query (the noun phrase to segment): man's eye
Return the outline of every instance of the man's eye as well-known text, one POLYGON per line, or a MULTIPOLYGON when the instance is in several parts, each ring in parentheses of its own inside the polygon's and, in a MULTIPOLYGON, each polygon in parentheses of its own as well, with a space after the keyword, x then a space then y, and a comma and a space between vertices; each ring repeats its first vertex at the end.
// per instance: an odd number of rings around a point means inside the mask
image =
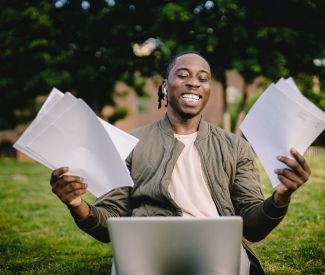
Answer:
POLYGON ((185 78, 189 76, 186 74, 179 74, 178 77, 183 78, 185 78))
POLYGON ((201 77, 200 76, 199 81, 203 82, 207 82, 208 80, 209 79, 205 77, 201 77))

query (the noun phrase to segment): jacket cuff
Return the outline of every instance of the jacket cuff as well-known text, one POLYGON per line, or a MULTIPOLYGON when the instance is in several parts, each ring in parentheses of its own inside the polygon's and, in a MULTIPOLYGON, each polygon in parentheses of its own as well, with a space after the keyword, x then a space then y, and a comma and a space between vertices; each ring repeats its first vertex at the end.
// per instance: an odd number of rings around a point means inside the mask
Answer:
POLYGON ((271 197, 270 197, 264 201, 263 209, 266 215, 273 219, 280 219, 284 217, 287 212, 288 208, 289 205, 283 206, 278 206, 273 202, 274 192, 271 197))
POLYGON ((84 219, 78 219, 74 217, 73 217, 76 224, 79 228, 85 231, 90 231, 98 226, 99 222, 98 217, 94 214, 95 208, 94 210, 94 206, 90 205, 87 203, 90 209, 90 212, 88 217, 84 219))

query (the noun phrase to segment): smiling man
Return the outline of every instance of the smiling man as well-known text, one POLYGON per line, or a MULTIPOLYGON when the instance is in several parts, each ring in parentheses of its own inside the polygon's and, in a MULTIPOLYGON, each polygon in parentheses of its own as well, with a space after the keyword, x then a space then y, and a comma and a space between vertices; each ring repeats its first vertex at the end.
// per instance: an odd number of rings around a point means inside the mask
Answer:
POLYGON ((167 108, 167 114, 170 120, 175 120, 175 128, 184 124, 191 127, 190 128, 180 132, 176 129, 173 130, 179 134, 189 134, 197 131, 198 122, 201 118, 201 114, 209 99, 211 89, 210 87, 211 75, 210 66, 204 59, 197 55, 193 54, 188 54, 182 56, 175 60, 174 66, 170 67, 170 72, 167 77, 163 82, 162 88, 167 95, 169 104, 167 108), (167 94, 167 91, 174 91, 172 92, 167 94), (192 63, 194 59, 196 62, 192 63))
POLYGON ((289 169, 280 169, 276 172, 281 183, 270 197, 265 200, 260 187, 259 172, 255 162, 255 157, 248 143, 240 138, 204 121, 202 117, 202 112, 208 101, 211 90, 211 71, 208 63, 199 53, 184 53, 174 57, 167 67, 165 78, 158 90, 159 106, 166 99, 167 112, 164 118, 152 124, 135 130, 133 134, 139 138, 139 142, 126 161, 134 183, 133 187, 118 188, 97 199, 95 205, 90 205, 79 197, 86 192, 87 185, 80 177, 64 175, 69 170, 66 166, 53 171, 51 179, 52 190, 68 207, 78 226, 93 237, 103 242, 108 242, 109 238, 106 220, 111 217, 126 216, 160 216, 211 217, 240 215, 243 219, 243 245, 241 263, 241 274, 265 274, 257 258, 246 242, 262 240, 274 227, 278 225, 285 215, 293 192, 309 179, 310 169, 304 158, 295 150, 291 151, 292 159, 279 156, 279 160, 287 165, 289 169))

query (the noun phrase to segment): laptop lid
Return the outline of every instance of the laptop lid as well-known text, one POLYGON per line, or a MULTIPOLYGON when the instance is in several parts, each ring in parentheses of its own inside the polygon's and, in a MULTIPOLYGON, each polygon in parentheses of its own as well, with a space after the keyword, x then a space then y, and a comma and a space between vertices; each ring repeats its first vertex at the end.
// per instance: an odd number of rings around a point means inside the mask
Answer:
POLYGON ((242 235, 242 219, 238 217, 200 218, 166 217, 129 217, 125 218, 108 218, 108 224, 109 232, 112 244, 116 274, 121 275, 193 275, 239 274, 240 264, 240 251, 242 235))

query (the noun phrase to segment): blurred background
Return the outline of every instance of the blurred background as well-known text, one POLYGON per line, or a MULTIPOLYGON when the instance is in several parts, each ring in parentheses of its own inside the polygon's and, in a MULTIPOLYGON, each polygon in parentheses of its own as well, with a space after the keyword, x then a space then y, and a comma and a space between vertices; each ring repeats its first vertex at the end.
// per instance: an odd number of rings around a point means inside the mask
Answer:
MULTIPOLYGON (((303 94, 324 111, 325 105, 325 0, 290 0, 284 1, 240 0, 210 0, 206 1, 190 0, 177 1, 159 0, 126 1, 112 0, 81 1, 56 0, 40 1, 0 0, 0 156, 24 158, 20 153, 14 151, 12 145, 36 115, 51 89, 55 87, 64 92, 68 91, 85 100, 98 115, 122 129, 128 130, 160 118, 165 112, 164 108, 158 110, 157 88, 161 84, 163 71, 168 60, 179 52, 191 50, 200 52, 210 63, 213 74, 213 92, 204 115, 209 122, 241 135, 238 126, 253 103, 269 84, 283 77, 293 77, 303 94)), ((312 145, 324 147, 325 137, 324 132, 312 145)))
MULTIPOLYGON (((49 184, 50 171, 38 163, 26 161, 26 157, 13 149, 12 145, 35 117, 53 87, 70 92, 86 101, 99 116, 126 131, 160 118, 165 112, 165 108, 158 109, 157 89, 161 82, 166 62, 174 55, 183 51, 194 50, 204 55, 210 64, 213 73, 212 94, 204 115, 208 121, 240 136, 238 126, 251 106, 270 83, 278 81, 282 77, 292 77, 304 95, 325 112, 325 0, 201 0, 172 1, 162 0, 87 0, 50 0, 44 1, 0 0, 0 202, 0 274, 110 274, 112 254, 110 245, 100 243, 91 238, 77 228, 65 206, 52 193, 49 184)), ((268 274, 324 274, 325 266, 325 217, 324 188, 325 168, 325 135, 323 132, 305 154, 313 170, 311 178, 293 198, 287 218, 266 239, 254 246, 268 274)), ((262 187, 265 196, 272 195, 273 189, 259 162, 262 187)), ((85 196, 88 202, 93 202, 95 198, 89 193, 85 196)))

